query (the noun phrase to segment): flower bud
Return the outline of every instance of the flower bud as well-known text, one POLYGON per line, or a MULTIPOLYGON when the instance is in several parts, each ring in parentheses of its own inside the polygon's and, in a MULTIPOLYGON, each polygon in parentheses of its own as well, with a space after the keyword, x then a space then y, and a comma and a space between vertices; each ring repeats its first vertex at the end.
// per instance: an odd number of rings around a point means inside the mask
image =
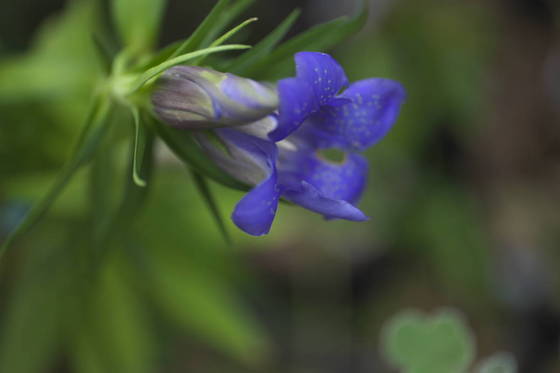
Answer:
POLYGON ((166 71, 159 80, 159 85, 152 98, 155 112, 164 122, 180 128, 195 129, 203 129, 233 126, 254 122, 270 114, 278 108, 278 97, 275 88, 252 80, 206 68, 190 66, 176 66, 166 71))

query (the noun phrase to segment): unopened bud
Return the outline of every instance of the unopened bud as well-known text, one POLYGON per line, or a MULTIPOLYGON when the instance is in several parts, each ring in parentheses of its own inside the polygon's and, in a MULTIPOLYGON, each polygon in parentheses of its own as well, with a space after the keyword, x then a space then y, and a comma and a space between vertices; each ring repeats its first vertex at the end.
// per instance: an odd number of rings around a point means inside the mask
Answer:
POLYGON ((254 122, 270 114, 278 108, 278 95, 274 87, 248 79, 206 68, 189 66, 176 66, 166 71, 159 80, 159 85, 152 98, 155 112, 165 122, 176 127, 192 129, 203 129, 233 126, 254 122))

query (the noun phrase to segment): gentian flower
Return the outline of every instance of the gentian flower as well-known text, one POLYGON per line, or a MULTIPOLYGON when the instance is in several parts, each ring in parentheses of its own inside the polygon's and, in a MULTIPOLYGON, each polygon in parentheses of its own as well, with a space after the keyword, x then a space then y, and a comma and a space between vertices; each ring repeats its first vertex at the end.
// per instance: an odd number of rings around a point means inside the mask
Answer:
POLYGON ((268 233, 274 218, 280 197, 323 215, 326 219, 344 219, 354 221, 363 221, 369 219, 356 206, 365 187, 367 176, 367 160, 357 153, 377 143, 389 130, 395 121, 405 96, 404 88, 395 81, 384 79, 367 79, 354 83, 339 95, 339 91, 348 85, 348 80, 341 66, 330 56, 322 53, 302 52, 295 55, 297 77, 278 81, 279 111, 250 124, 231 128, 222 128, 214 130, 224 147, 218 145, 201 132, 196 137, 209 155, 225 172, 255 187, 237 204, 231 217, 239 228, 252 235, 262 235, 268 233), (334 149, 345 151, 344 160, 340 162, 329 161, 320 155, 320 149, 334 149))
POLYGON ((156 114, 164 121, 176 127, 186 129, 204 129, 247 124, 262 118, 276 110, 278 105, 278 96, 273 86, 257 82, 253 80, 239 77, 232 74, 219 72, 211 69, 191 66, 176 66, 166 71, 159 80, 159 86, 152 98, 156 114))

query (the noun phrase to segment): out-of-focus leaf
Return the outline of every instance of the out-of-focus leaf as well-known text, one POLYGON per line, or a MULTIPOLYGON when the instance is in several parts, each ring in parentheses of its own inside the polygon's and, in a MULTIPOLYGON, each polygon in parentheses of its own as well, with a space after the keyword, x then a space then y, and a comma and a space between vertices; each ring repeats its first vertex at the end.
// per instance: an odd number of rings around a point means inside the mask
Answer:
POLYGON ((267 55, 285 35, 299 16, 300 12, 297 8, 273 31, 250 50, 246 52, 236 59, 226 67, 223 69, 226 71, 243 76, 247 76, 248 71, 261 59, 267 56, 267 55))
POLYGON ((478 373, 517 373, 517 365, 515 359, 511 354, 507 353, 499 353, 492 356, 481 363, 479 367, 475 371, 478 373))
MULTIPOLYGON (((134 159, 135 155, 134 144, 131 142, 131 149, 130 166, 125 175, 124 189, 121 194, 119 203, 117 208, 113 210, 111 216, 105 216, 104 220, 106 221, 105 229, 96 237, 96 241, 99 263, 103 262, 105 256, 118 236, 125 236, 137 216, 138 212, 142 209, 150 188, 149 182, 152 176, 154 160, 154 134, 152 129, 148 126, 144 126, 145 139, 144 148, 140 158, 138 158, 137 167, 136 171, 139 178, 146 181, 146 187, 138 186, 134 181, 132 175, 134 167, 134 159)), ((143 113, 138 113, 142 117, 143 113)))
POLYGON ((104 268, 100 280, 90 292, 92 300, 88 307, 84 309, 83 322, 73 330, 73 364, 78 373, 100 373, 111 372, 134 373, 146 373, 154 371, 155 353, 154 337, 149 327, 147 316, 144 311, 145 307, 127 282, 123 270, 118 262, 112 262, 104 268))
POLYGON ((159 27, 166 4, 166 0, 112 0, 113 8, 113 16, 115 24, 125 48, 134 51, 143 51, 151 47, 154 43, 157 37, 159 27))
POLYGON ((282 44, 271 53, 247 70, 247 75, 252 78, 273 80, 279 78, 284 77, 293 71, 293 55, 298 52, 303 50, 312 51, 326 51, 348 37, 360 30, 367 20, 367 12, 364 7, 355 18, 341 17, 326 23, 315 26, 307 31, 296 36, 282 44))
POLYGON ((225 173, 209 160, 196 142, 191 134, 187 131, 183 131, 175 129, 154 119, 154 126, 159 136, 175 154, 177 157, 203 175, 211 178, 217 182, 235 189, 246 191, 249 188, 225 173))
POLYGON ((107 229, 109 222, 107 218, 111 213, 114 207, 115 200, 118 194, 118 184, 114 182, 117 175, 117 166, 115 161, 117 154, 117 147, 115 147, 113 135, 117 126, 112 126, 108 129, 107 134, 99 146, 96 152, 89 170, 89 199, 91 211, 89 215, 93 240, 107 229))
POLYGON ((46 22, 40 29, 30 51, 25 55, 9 58, 0 62, 0 100, 12 102, 31 98, 49 100, 58 99, 62 96, 74 96, 78 94, 83 94, 92 88, 99 75, 99 68, 92 39, 92 30, 95 30, 97 22, 97 12, 93 1, 85 0, 68 1, 68 6, 63 14, 46 22))
POLYGON ((154 193, 136 224, 133 236, 137 241, 133 253, 135 257, 144 254, 137 262, 141 264, 141 279, 158 306, 171 321, 174 331, 179 326, 182 333, 199 343, 207 344, 222 353, 251 364, 256 364, 266 358, 269 346, 262 330, 254 320, 249 309, 243 306, 235 286, 242 264, 238 262, 235 254, 215 232, 214 221, 204 210, 204 202, 194 188, 176 187, 184 178, 174 169, 162 169, 158 183, 153 183, 154 193))
POLYGON ((163 267, 156 268, 157 274, 155 278, 155 295, 169 317, 184 328, 190 333, 194 332, 199 337, 228 354, 246 363, 258 363, 263 357, 265 346, 263 337, 253 323, 247 316, 247 312, 232 295, 232 290, 214 278, 211 273, 205 273, 196 268, 190 267, 181 267, 169 263, 163 267))
POLYGON ((203 198, 219 229, 223 236, 225 241, 229 244, 231 244, 231 238, 228 232, 220 212, 219 208, 208 183, 202 174, 189 167, 193 179, 198 190, 200 194, 203 198))
POLYGON ((114 56, 111 54, 110 49, 106 44, 104 40, 98 35, 93 35, 92 38, 99 61, 103 71, 107 75, 109 75, 111 71, 112 63, 114 56))
POLYGON ((32 207, 18 227, 7 238, 0 248, 0 258, 13 241, 26 232, 42 217, 63 190, 77 170, 89 161, 97 148, 105 133, 107 128, 108 118, 110 114, 110 103, 104 99, 100 99, 95 102, 85 123, 84 129, 76 146, 74 153, 62 170, 46 195, 32 207))
POLYGON ((471 362, 474 355, 474 342, 470 332, 459 314, 450 310, 445 310, 431 317, 427 317, 416 311, 406 311, 399 314, 386 324, 382 338, 382 342, 386 356, 394 365, 402 369, 403 373, 431 373, 464 372, 471 362))
POLYGON ((422 254, 430 263, 442 283, 450 295, 466 301, 472 300, 471 308, 481 307, 485 302, 491 302, 492 298, 489 292, 491 281, 489 277, 491 272, 488 250, 491 246, 488 238, 480 228, 479 217, 480 212, 475 199, 470 198, 463 188, 458 188, 442 182, 437 178, 425 188, 431 191, 428 196, 422 196, 422 206, 414 209, 415 222, 414 229, 411 235, 416 241, 425 243, 425 249, 422 254))
POLYGON ((35 242, 25 256, 21 273, 16 277, 15 286, 12 290, 13 295, 3 308, 5 312, 0 329, 0 372, 36 373, 45 371, 53 362, 60 344, 60 335, 59 331, 61 326, 68 286, 72 279, 69 275, 68 265, 73 254, 63 252, 64 242, 64 235, 56 235, 53 231, 49 230, 38 235, 35 242))

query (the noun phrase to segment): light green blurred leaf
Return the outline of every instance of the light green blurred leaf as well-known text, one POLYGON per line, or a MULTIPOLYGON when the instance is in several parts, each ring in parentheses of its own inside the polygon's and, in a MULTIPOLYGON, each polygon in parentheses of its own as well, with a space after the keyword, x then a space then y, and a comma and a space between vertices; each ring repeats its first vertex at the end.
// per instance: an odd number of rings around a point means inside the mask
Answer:
POLYGON ((104 373, 108 372, 131 373, 146 373, 154 371, 155 361, 155 347, 154 338, 145 309, 137 294, 128 283, 126 275, 126 268, 116 261, 111 263, 103 269, 99 280, 88 293, 92 300, 83 311, 82 321, 73 332, 73 342, 71 346, 73 353, 73 364, 78 373, 104 373))
POLYGON ((181 327, 189 334, 193 334, 226 354, 247 364, 260 364, 266 354, 267 348, 264 337, 254 323, 248 316, 248 312, 233 295, 233 290, 210 272, 191 266, 179 266, 180 260, 178 264, 167 263, 160 267, 156 267, 154 294, 167 316, 181 327))
POLYGON ((426 316, 416 311, 406 311, 399 314, 389 321, 385 326, 382 342, 386 356, 394 365, 403 369, 403 373, 446 373, 453 372, 460 373, 465 372, 473 359, 474 351, 474 342, 471 334, 460 315, 450 310, 444 310, 433 316, 426 316))
POLYGON ((475 371, 478 373, 517 373, 517 365, 515 359, 511 354, 502 352, 494 355, 490 357, 481 363, 479 367, 475 371))
POLYGON ((125 49, 134 51, 134 52, 147 50, 153 45, 157 38, 159 28, 166 4, 166 0, 112 0, 113 8, 113 16, 115 25, 123 43, 125 49))
POLYGON ((196 342, 207 345, 227 356, 251 365, 260 363, 267 358, 269 347, 265 334, 255 321, 249 308, 244 306, 242 299, 237 290, 242 277, 243 263, 237 259, 235 251, 225 245, 215 230, 215 224, 206 210, 205 203, 193 187, 181 186, 185 178, 174 169, 160 170, 159 182, 154 184, 154 193, 136 224, 133 234, 138 243, 134 250, 134 256, 143 255, 137 262, 141 263, 141 279, 151 296, 174 328, 196 342))
POLYGON ((62 96, 71 96, 87 94, 92 88, 101 71, 96 56, 92 34, 97 26, 97 12, 93 1, 85 0, 69 1, 64 13, 47 21, 38 31, 37 36, 30 51, 26 55, 12 57, 0 61, 0 100, 10 102, 33 98, 37 99, 52 100, 58 99, 62 96))

